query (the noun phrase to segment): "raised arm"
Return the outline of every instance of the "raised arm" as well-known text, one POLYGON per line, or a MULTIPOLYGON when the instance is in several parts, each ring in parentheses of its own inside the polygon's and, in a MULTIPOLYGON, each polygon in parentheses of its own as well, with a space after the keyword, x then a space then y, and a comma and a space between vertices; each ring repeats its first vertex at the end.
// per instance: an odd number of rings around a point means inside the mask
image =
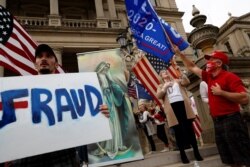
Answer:
POLYGON ((179 56, 182 60, 186 68, 190 71, 195 74, 199 77, 201 78, 202 73, 202 69, 201 69, 191 61, 183 54, 181 52, 178 48, 177 46, 174 46, 175 55, 179 56))

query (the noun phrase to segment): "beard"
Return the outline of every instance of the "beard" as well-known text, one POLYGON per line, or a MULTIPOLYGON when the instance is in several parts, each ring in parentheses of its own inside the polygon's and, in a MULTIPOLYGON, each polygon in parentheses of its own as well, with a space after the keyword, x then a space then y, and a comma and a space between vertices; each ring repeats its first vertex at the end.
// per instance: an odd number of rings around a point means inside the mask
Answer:
POLYGON ((46 74, 51 74, 52 72, 48 69, 42 69, 38 72, 43 75, 46 74))

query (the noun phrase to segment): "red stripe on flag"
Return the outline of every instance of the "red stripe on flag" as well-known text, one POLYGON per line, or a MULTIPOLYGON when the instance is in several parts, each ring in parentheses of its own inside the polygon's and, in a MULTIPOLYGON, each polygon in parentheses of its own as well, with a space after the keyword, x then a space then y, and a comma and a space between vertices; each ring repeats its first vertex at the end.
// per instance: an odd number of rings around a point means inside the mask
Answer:
MULTIPOLYGON (((28 106, 28 102, 26 101, 21 101, 17 102, 14 102, 14 108, 16 109, 27 108, 28 106)), ((1 101, 0 104, 0 111, 2 111, 3 107, 1 101)))
POLYGON ((167 70, 170 75, 175 79, 177 79, 178 78, 175 72, 175 69, 171 66, 169 66, 167 70))
MULTIPOLYGON (((2 55, 3 55, 10 61, 17 66, 25 71, 27 71, 29 73, 34 75, 38 73, 37 72, 34 68, 31 68, 24 63, 26 62, 22 62, 18 61, 18 57, 16 55, 14 59, 13 55, 11 55, 3 50, 1 50, 2 52, 1 51, 2 55)), ((15 52, 16 47, 12 45, 7 42, 6 47, 7 47, 14 52, 15 52)), ((19 54, 23 54, 21 51, 19 54)), ((28 59, 27 61, 29 61, 28 59)))
POLYGON ((200 120, 198 115, 196 115, 195 121, 194 119, 192 126, 193 124, 193 129, 197 138, 199 138, 201 136, 202 130, 200 120))
MULTIPOLYGON (((13 66, 6 63, 2 61, 0 61, 0 66, 2 66, 14 72, 19 73, 14 67, 13 69, 13 66)), ((1 59, 0 58, 0 60, 1 60, 1 59)))
POLYGON ((23 50, 23 52, 27 53, 25 54, 26 58, 30 60, 32 62, 34 62, 35 58, 34 56, 35 48, 37 47, 31 48, 30 49, 21 41, 20 40, 18 37, 19 34, 13 34, 13 36, 12 37, 19 42, 23 50))
MULTIPOLYGON (((157 89, 157 85, 154 84, 152 80, 153 79, 154 75, 150 74, 152 73, 151 70, 146 71, 142 69, 142 66, 138 66, 137 68, 139 69, 136 71, 140 71, 142 75, 146 78, 142 80, 144 81, 145 79, 147 81, 147 85, 148 83, 155 91, 157 89), (150 78, 151 76, 152 78, 150 78)), ((142 63, 145 63, 143 61, 142 59, 142 63)))
POLYGON ((147 90, 154 99, 160 106, 161 104, 161 103, 157 97, 156 95, 157 91, 157 88, 160 83, 159 77, 158 75, 153 68, 146 57, 143 57, 142 59, 138 61, 132 69, 134 72, 136 76, 141 82, 142 84, 147 90))
POLYGON ((129 96, 135 98, 133 99, 137 99, 137 95, 136 88, 134 87, 128 87, 128 94, 129 96))
POLYGON ((148 67, 147 73, 148 72, 149 73, 153 80, 157 82, 157 84, 160 84, 160 81, 158 75, 153 68, 146 57, 144 57, 143 59, 142 57, 142 62, 144 65, 144 66, 148 67))
POLYGON ((16 28, 16 29, 20 34, 21 35, 26 39, 33 48, 36 48, 37 46, 37 44, 35 43, 24 29, 22 26, 22 24, 21 26, 15 18, 14 19, 14 28, 16 28))

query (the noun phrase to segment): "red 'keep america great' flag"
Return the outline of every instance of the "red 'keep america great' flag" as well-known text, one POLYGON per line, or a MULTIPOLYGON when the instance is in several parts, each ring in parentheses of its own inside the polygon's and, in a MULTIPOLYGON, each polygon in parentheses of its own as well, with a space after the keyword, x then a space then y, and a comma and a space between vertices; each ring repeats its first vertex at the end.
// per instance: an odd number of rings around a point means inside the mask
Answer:
MULTIPOLYGON (((34 55, 36 47, 37 47, 37 43, 33 41, 29 35, 24 29, 17 21, 5 8, 0 5, 0 65, 22 75, 33 75, 37 74, 37 72, 33 63, 35 59, 35 55, 34 55)), ((57 69, 59 73, 64 73, 60 66, 58 69, 57 69)))

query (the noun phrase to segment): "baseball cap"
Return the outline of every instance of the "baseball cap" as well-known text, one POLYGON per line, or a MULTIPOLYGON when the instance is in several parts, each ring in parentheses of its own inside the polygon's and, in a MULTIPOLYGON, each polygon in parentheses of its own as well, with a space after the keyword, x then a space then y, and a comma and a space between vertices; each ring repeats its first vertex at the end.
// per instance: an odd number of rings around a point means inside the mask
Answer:
POLYGON ((42 44, 38 45, 38 46, 35 51, 35 57, 36 57, 42 53, 42 52, 46 52, 49 53, 49 54, 54 56, 57 62, 57 58, 53 50, 49 45, 45 44, 42 44))
POLYGON ((204 56, 206 60, 210 60, 208 59, 213 58, 219 59, 223 62, 221 63, 228 65, 229 64, 229 60, 228 56, 224 53, 220 51, 214 51, 213 53, 209 54, 208 54, 204 56))

